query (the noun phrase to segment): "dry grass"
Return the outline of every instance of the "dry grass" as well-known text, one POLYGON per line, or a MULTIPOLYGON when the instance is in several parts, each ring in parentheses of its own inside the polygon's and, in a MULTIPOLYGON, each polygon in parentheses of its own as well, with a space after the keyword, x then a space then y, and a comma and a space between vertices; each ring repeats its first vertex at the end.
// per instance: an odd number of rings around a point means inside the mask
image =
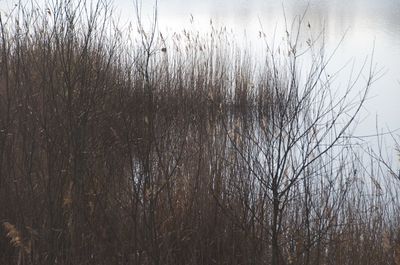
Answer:
POLYGON ((398 228, 399 203, 397 193, 382 193, 396 186, 377 163, 366 169, 359 152, 354 144, 341 134, 352 121, 363 101, 351 102, 346 95, 328 100, 330 81, 322 79, 325 63, 320 55, 312 68, 308 85, 300 85, 294 74, 296 53, 280 59, 273 54, 266 54, 266 64, 260 68, 255 67, 254 59, 236 49, 225 31, 213 29, 212 36, 200 36, 192 32, 174 35, 169 39, 142 31, 136 39, 130 39, 113 28, 109 6, 101 0, 90 13, 83 2, 74 4, 62 2, 31 12, 19 6, 14 12, 20 15, 20 21, 1 17, 0 32, 0 217, 4 225, 0 239, 0 264, 261 264, 398 264, 398 245, 394 235, 398 228))

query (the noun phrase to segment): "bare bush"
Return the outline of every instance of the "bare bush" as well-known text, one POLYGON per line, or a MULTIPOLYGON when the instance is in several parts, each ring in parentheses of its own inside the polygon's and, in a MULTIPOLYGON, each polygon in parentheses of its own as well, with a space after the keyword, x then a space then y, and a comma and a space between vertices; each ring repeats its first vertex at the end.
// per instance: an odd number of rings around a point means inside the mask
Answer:
POLYGON ((1 47, 0 72, 0 219, 3 225, 0 240, 0 262, 7 264, 332 264, 398 264, 398 194, 384 195, 383 191, 393 183, 381 181, 385 171, 373 162, 369 172, 364 168, 360 153, 348 135, 374 78, 374 69, 365 67, 352 81, 362 81, 362 74, 367 70, 363 91, 354 94, 353 83, 334 94, 331 79, 324 74, 329 60, 315 45, 307 47, 314 59, 307 71, 298 69, 302 54, 296 36, 303 23, 288 31, 286 48, 289 55, 279 56, 267 46, 264 68, 257 68, 253 58, 232 43, 226 30, 212 28, 212 34, 204 36, 188 31, 168 37, 157 31, 157 16, 148 31, 140 18, 140 5, 136 4, 138 38, 130 31, 122 33, 115 25, 108 2, 60 2, 47 6, 24 7, 21 2, 10 14, 0 16, 1 47))

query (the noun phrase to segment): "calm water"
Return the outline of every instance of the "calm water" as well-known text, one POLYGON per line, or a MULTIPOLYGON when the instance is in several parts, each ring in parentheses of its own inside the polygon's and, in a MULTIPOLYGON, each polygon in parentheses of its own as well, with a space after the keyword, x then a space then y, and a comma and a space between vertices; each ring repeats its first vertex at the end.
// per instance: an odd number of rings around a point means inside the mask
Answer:
MULTIPOLYGON (((256 51, 263 48, 262 43, 258 37, 262 29, 271 40, 274 35, 277 40, 284 34, 285 16, 290 23, 295 17, 306 13, 305 21, 311 25, 311 31, 316 34, 324 28, 326 35, 326 45, 328 54, 338 45, 344 35, 344 40, 340 45, 330 65, 330 70, 334 71, 341 68, 346 62, 353 62, 359 67, 367 56, 370 56, 374 46, 374 60, 383 75, 372 87, 367 104, 360 117, 360 123, 355 135, 368 135, 375 134, 377 129, 381 131, 395 130, 400 129, 400 0, 286 0, 194 0, 190 1, 174 0, 158 0, 159 28, 166 35, 181 32, 184 28, 202 32, 210 32, 210 19, 215 27, 226 27, 228 31, 232 31, 239 42, 246 37, 246 46, 254 45, 256 51)), ((134 19, 133 0, 114 0, 114 6, 122 21, 134 19)), ((150 20, 155 0, 143 0, 142 14, 145 22, 150 20)), ((337 85, 345 81, 350 71, 348 66, 342 73, 337 85)), ((3 10, 17 2, 0 0, 0 8, 3 10)), ((388 140, 388 148, 392 149, 394 143, 388 140)), ((374 144, 374 138, 365 138, 374 144)), ((398 137, 400 131, 396 131, 398 137)))
MULTIPOLYGON (((355 66, 361 66, 366 57, 370 57, 374 47, 374 61, 383 76, 375 82, 370 92, 368 101, 360 117, 360 122, 355 133, 357 135, 368 135, 375 134, 377 129, 381 131, 396 130, 400 128, 400 0, 289 0, 285 1, 273 0, 213 0, 191 1, 169 0, 159 0, 158 4, 159 22, 160 31, 172 33, 188 28, 206 32, 210 30, 210 18, 215 28, 226 26, 228 31, 233 31, 237 40, 242 40, 246 35, 246 40, 256 47, 260 42, 258 35, 261 28, 268 36, 277 38, 284 34, 285 17, 290 22, 296 17, 306 13, 305 21, 311 25, 311 29, 316 34, 325 28, 327 53, 331 53, 344 37, 330 65, 330 69, 334 71, 340 68, 347 62, 355 62, 355 66)), ((115 6, 123 18, 131 17, 132 3, 126 0, 117 0, 115 6)), ((150 19, 154 1, 144 1, 143 8, 143 18, 150 19)), ((341 74, 341 81, 346 81, 351 68, 347 66, 341 74)), ((393 148, 393 142, 387 139, 388 150, 393 148)), ((365 139, 376 145, 375 139, 371 138, 365 139)), ((398 137, 400 131, 395 132, 398 137)))

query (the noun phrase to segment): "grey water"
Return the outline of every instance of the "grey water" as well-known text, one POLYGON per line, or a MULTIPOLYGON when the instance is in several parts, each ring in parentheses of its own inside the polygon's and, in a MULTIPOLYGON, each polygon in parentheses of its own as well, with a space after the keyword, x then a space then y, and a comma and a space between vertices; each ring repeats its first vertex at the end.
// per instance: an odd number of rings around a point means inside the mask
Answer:
MULTIPOLYGON (((284 34, 285 28, 290 22, 304 15, 304 23, 308 25, 311 32, 317 34, 323 31, 326 48, 328 55, 335 51, 329 66, 332 72, 343 68, 338 85, 344 84, 351 71, 351 66, 362 67, 364 60, 370 61, 373 55, 373 68, 377 71, 377 79, 370 90, 367 102, 360 114, 357 127, 354 132, 355 136, 363 136, 362 141, 376 146, 378 142, 377 137, 365 137, 381 133, 386 135, 381 138, 380 146, 395 158, 393 136, 399 138, 400 130, 400 0, 394 0, 248 0, 196 0, 192 1, 172 0, 158 0, 157 5, 159 31, 169 33, 180 32, 184 29, 190 28, 205 33, 210 31, 210 20, 214 27, 226 27, 227 31, 234 33, 236 40, 246 39, 246 44, 257 46, 260 31, 264 32, 268 38, 277 38, 284 34), (391 135, 385 134, 392 131, 391 135)), ((133 3, 129 0, 117 0, 114 4, 117 12, 120 12, 122 18, 131 18, 133 13, 133 3)), ((150 22, 156 1, 142 1, 142 17, 150 22)), ((365 77, 363 73, 360 82, 365 77)))
MULTIPOLYGON (((179 33, 188 28, 203 33, 209 32, 211 28, 226 27, 227 31, 232 33, 239 42, 243 41, 245 48, 254 47, 253 54, 257 55, 257 51, 265 47, 259 37, 260 31, 264 32, 267 40, 275 39, 279 40, 285 31, 285 25, 290 25, 291 21, 304 15, 304 23, 308 26, 309 34, 317 35, 324 31, 324 43, 327 54, 335 53, 329 65, 329 71, 334 72, 341 69, 341 77, 336 81, 338 86, 345 84, 352 67, 361 68, 365 61, 370 62, 373 54, 373 66, 377 71, 377 79, 374 83, 369 93, 368 99, 360 114, 357 127, 354 132, 354 136, 362 136, 362 141, 374 145, 381 144, 383 149, 389 153, 390 159, 397 160, 392 136, 400 138, 400 4, 400 0, 228 0, 194 0, 190 1, 176 0, 142 0, 141 5, 142 18, 145 23, 151 21, 154 9, 157 3, 158 30, 166 36, 171 35, 175 32, 179 33), (382 143, 373 136, 378 133, 384 134, 382 143)), ((121 21, 135 21, 134 0, 114 0, 113 5, 115 9, 114 13, 120 16, 121 21)), ((0 12, 9 8, 19 1, 0 0, 0 12)), ((361 83, 368 73, 364 73, 360 78, 361 83)))

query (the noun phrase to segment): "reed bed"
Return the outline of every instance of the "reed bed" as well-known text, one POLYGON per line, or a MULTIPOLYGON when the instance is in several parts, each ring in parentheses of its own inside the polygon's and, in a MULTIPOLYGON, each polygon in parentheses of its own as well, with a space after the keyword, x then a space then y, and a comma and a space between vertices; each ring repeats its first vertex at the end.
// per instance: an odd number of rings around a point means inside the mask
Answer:
POLYGON ((297 30, 301 30, 302 21, 289 32, 285 47, 289 53, 283 57, 268 48, 262 63, 236 46, 226 31, 213 28, 207 37, 190 31, 168 37, 160 34, 154 26, 148 31, 139 19, 131 35, 116 28, 108 2, 56 2, 45 7, 19 3, 11 13, 0 17, 0 198, 0 263, 5 264, 208 264, 400 264, 399 205, 396 180, 378 160, 359 149, 349 136, 357 114, 374 79, 373 69, 367 67, 367 77, 362 90, 355 97, 351 86, 332 96, 331 80, 324 75, 327 61, 317 46, 306 49, 314 55, 313 64, 300 75, 297 30))

